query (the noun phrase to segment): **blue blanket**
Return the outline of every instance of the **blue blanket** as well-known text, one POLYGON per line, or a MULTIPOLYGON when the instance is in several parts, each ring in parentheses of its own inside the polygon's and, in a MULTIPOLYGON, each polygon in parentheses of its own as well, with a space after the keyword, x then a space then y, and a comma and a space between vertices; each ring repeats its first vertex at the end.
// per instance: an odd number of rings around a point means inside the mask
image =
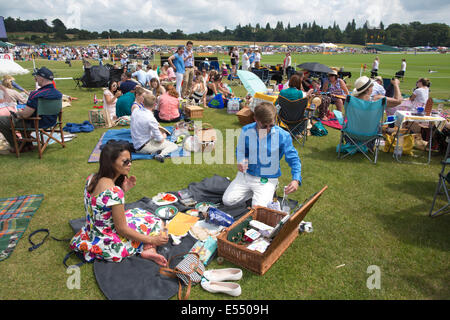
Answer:
MULTIPOLYGON (((126 128, 122 129, 111 129, 106 132, 103 137, 102 141, 102 145, 106 144, 110 140, 120 140, 127 141, 132 144, 131 130, 126 128)), ((132 160, 142 160, 153 159, 155 155, 136 153, 132 153, 132 160)), ((177 148, 179 149, 170 154, 170 157, 180 157, 189 156, 189 153, 185 151, 182 147, 177 148)), ((169 132, 173 132, 174 126, 165 127, 169 132)), ((173 142, 176 140, 174 136, 170 135, 168 139, 173 142)))

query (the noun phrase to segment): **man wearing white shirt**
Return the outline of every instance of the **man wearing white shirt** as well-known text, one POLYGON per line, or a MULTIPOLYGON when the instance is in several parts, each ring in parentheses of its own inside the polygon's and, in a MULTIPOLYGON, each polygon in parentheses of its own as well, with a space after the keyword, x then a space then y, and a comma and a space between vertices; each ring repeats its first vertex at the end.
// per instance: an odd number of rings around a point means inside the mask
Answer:
POLYGON ((288 53, 287 51, 286 56, 283 62, 283 72, 284 76, 287 76, 287 70, 290 66, 291 68, 291 55, 289 51, 288 53))
POLYGON ((143 104, 133 110, 131 117, 131 121, 130 126, 133 145, 137 153, 152 154, 159 152, 155 157, 156 161, 164 162, 164 158, 172 152, 178 149, 178 146, 174 143, 166 139, 166 133, 161 132, 159 123, 154 116, 153 110, 156 103, 156 97, 151 94, 145 94, 143 104))
POLYGON ((133 74, 132 72, 132 77, 135 77, 144 88, 147 81, 147 75, 145 71, 143 70, 142 69, 142 65, 138 64, 135 72, 133 74))
POLYGON ((150 85, 150 81, 154 78, 157 78, 159 81, 159 77, 156 68, 157 70, 157 66, 155 65, 153 65, 153 67, 150 65, 148 65, 147 68, 147 82, 148 86, 150 85))

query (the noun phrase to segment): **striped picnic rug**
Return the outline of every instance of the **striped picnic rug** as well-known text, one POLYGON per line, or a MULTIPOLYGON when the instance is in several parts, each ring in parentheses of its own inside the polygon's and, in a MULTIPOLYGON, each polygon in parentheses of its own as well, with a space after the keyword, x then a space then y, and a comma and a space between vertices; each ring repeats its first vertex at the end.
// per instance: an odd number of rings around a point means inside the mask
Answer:
POLYGON ((29 195, 14 197, 0 199, 0 261, 4 260, 10 256, 23 234, 26 230, 29 223, 34 214, 39 208, 44 198, 44 194, 38 194, 34 195, 29 195))

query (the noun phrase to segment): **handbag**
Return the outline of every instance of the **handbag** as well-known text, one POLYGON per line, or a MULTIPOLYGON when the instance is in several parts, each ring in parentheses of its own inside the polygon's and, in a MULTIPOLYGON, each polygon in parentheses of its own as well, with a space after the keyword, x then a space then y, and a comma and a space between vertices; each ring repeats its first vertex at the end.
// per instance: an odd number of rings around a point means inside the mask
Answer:
POLYGON ((190 294, 191 286, 201 282, 201 280, 205 271, 205 267, 203 263, 200 258, 199 254, 195 252, 190 252, 186 253, 180 254, 174 256, 169 259, 168 264, 170 267, 170 262, 175 258, 180 256, 184 256, 183 260, 178 263, 174 269, 166 267, 160 268, 160 274, 173 278, 177 277, 179 282, 178 299, 181 300, 187 300, 190 294), (182 298, 182 283, 187 286, 186 292, 182 298))

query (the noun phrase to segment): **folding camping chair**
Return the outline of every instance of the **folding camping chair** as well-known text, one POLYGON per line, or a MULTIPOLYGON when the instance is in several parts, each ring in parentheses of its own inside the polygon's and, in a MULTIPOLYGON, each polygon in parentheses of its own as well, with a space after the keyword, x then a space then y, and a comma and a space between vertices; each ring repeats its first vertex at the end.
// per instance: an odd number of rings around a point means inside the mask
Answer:
POLYGON ((268 69, 259 69, 253 68, 252 71, 254 73, 261 79, 266 86, 270 84, 271 76, 268 69))
POLYGON ((303 140, 302 145, 304 146, 305 141, 307 138, 307 123, 308 117, 304 114, 308 103, 308 98, 304 98, 295 100, 290 100, 282 96, 278 96, 278 102, 279 110, 276 119, 277 125, 288 131, 295 140, 300 144, 300 140, 303 140), (298 138, 299 134, 301 134, 301 138, 298 138))
POLYGON ((13 135, 15 152, 17 157, 19 157, 20 152, 27 142, 36 142, 40 160, 44 151, 51 140, 58 142, 63 148, 65 147, 62 120, 62 100, 53 100, 38 98, 37 116, 26 119, 28 121, 32 121, 32 126, 26 124, 24 119, 22 119, 22 127, 16 127, 12 118, 10 122, 13 135), (57 119, 54 125, 47 127, 39 127, 39 121, 42 115, 57 115, 57 119), (16 136, 16 131, 22 131, 22 136, 20 139, 16 136), (60 138, 56 137, 55 133, 60 133, 60 138), (35 133, 33 137, 31 133, 35 133))
POLYGON ((450 137, 446 137, 446 142, 448 143, 445 156, 442 162, 442 168, 439 174, 439 178, 432 204, 429 214, 430 217, 436 217, 445 214, 450 211, 446 209, 450 206, 450 197, 447 183, 450 183, 450 171, 445 173, 446 166, 450 164, 450 137), (443 190, 446 196, 447 200, 447 204, 446 204, 437 210, 433 211, 437 199, 438 193, 439 195, 443 190))
POLYGON ((344 106, 346 122, 340 111, 334 111, 335 115, 342 126, 340 143, 337 147, 338 154, 338 158, 343 158, 358 151, 362 152, 368 160, 376 164, 380 142, 382 137, 381 129, 383 124, 383 119, 386 103, 386 97, 375 102, 362 100, 349 95, 346 99, 344 106), (346 149, 347 153, 341 157, 341 150, 346 149), (343 145, 344 140, 348 143, 343 145), (373 157, 371 158, 370 153, 373 157))

